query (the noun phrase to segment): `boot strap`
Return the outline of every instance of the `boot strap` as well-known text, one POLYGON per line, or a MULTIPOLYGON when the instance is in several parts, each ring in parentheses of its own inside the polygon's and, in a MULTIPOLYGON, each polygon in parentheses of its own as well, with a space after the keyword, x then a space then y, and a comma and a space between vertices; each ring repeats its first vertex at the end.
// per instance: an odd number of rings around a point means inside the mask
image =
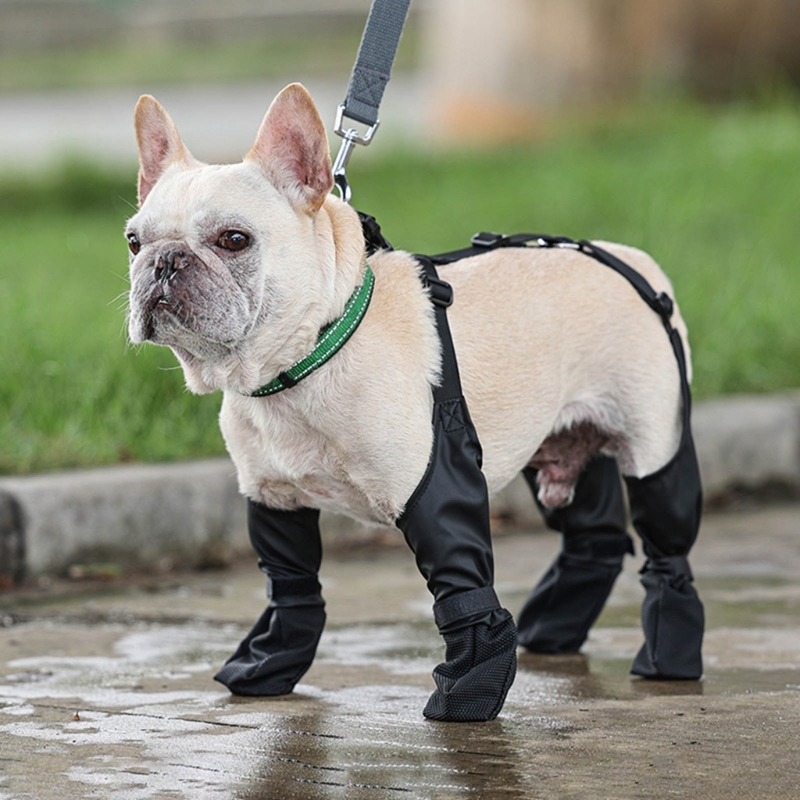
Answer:
POLYGON ((435 603, 433 607, 435 623, 440 630, 454 623, 463 618, 499 609, 500 604, 494 589, 491 585, 483 588, 476 589, 458 593, 435 603))
POLYGON ((267 577, 267 595, 270 600, 280 600, 285 598, 309 595, 317 595, 321 593, 321 585, 316 576, 310 575, 305 576, 289 577, 267 577))

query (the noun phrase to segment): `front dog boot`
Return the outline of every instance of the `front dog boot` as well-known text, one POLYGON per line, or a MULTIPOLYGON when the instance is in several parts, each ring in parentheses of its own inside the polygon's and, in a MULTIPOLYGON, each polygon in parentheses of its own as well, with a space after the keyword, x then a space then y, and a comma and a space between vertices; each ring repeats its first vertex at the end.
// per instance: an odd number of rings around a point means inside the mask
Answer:
POLYGON ((448 596, 434 604, 434 618, 446 644, 445 661, 434 669, 433 676, 437 688, 429 700, 423 712, 424 716, 434 720, 458 722, 485 721, 494 719, 500 711, 516 674, 516 653, 517 639, 516 628, 510 613, 501 607, 492 586, 448 596))
POLYGON ((549 509, 542 506, 536 497, 536 471, 529 468, 523 472, 548 526, 562 534, 562 551, 530 594, 517 618, 519 643, 531 652, 555 654, 574 653, 579 650, 600 613, 621 570, 625 554, 633 554, 633 544, 625 529, 626 517, 620 477, 615 458, 599 457, 589 462, 577 482, 572 503, 564 508, 549 509))
POLYGON ((641 581, 646 593, 642 608, 641 617, 645 641, 635 658, 631 670, 632 674, 651 679, 676 680, 699 680, 703 671, 701 650, 704 631, 704 608, 692 583, 693 578, 686 556, 671 556, 657 558, 648 558, 641 572, 641 581))
POLYGON ((290 693, 313 661, 326 618, 321 590, 317 575, 321 559, 321 544, 318 525, 319 512, 315 510, 279 511, 248 500, 248 527, 251 540, 259 556, 259 567, 268 574, 267 593, 271 603, 231 657, 214 678, 227 686, 233 694, 253 696, 273 696, 290 693))
POLYGON ((437 687, 423 711, 426 718, 444 721, 485 721, 493 719, 500 712, 516 672, 516 629, 511 614, 500 605, 493 588, 494 566, 490 535, 488 497, 485 480, 480 468, 480 447, 463 400, 437 404, 435 414, 433 455, 426 475, 397 523, 415 554, 418 567, 435 599, 434 617, 446 644, 445 662, 435 668, 433 675, 437 687))

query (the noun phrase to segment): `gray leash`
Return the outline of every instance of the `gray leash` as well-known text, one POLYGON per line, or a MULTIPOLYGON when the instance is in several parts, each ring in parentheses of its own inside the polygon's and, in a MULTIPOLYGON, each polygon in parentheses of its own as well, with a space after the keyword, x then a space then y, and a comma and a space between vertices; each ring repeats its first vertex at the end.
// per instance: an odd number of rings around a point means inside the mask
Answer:
POLYGON ((369 145, 379 125, 378 110, 391 70, 411 0, 373 0, 344 102, 338 107, 333 131, 344 139, 333 165, 333 172, 336 189, 343 200, 349 203, 351 198, 351 190, 346 177, 347 164, 356 144, 369 145), (345 129, 344 119, 354 120, 368 127, 364 134, 352 127, 345 129))

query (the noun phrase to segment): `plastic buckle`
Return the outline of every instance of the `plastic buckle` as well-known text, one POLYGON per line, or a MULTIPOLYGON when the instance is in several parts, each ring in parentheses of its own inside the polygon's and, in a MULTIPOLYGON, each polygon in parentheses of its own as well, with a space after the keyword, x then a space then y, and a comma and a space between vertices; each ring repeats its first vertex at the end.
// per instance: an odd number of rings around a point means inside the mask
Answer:
POLYGON ((536 243, 539 247, 546 248, 581 249, 581 245, 568 237, 555 235, 541 235, 536 238, 536 243))
POLYGON ((383 235, 380 226, 374 217, 358 210, 357 212, 362 224, 362 230, 367 248, 368 255, 372 255, 379 250, 393 250, 392 246, 383 235))
POLYGON ((476 247, 491 249, 503 246, 508 242, 509 237, 503 234, 488 232, 478 232, 471 239, 471 244, 476 247))
POLYGON ((674 308, 674 304, 671 298, 666 293, 662 292, 656 296, 655 300, 658 308, 658 312, 666 322, 671 318, 674 308))
POLYGON ((454 295, 452 288, 450 284, 437 278, 433 278, 425 275, 425 285, 429 287, 431 300, 434 304, 444 308, 450 307, 453 303, 454 295))

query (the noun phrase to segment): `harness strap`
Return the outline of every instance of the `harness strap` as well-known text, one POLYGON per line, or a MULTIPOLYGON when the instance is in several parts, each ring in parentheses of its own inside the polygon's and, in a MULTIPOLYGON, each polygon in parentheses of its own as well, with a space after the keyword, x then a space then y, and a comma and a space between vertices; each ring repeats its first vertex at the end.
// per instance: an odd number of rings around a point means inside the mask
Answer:
POLYGON ((462 396, 462 391, 456 355, 445 310, 453 303, 453 291, 449 284, 438 278, 436 268, 430 259, 424 256, 414 255, 422 270, 423 283, 429 290, 431 301, 434 305, 437 330, 441 344, 442 360, 442 371, 440 383, 433 388, 433 398, 435 405, 459 400, 462 396))
POLYGON ((528 247, 572 249, 594 259, 617 272, 629 282, 648 306, 659 315, 667 333, 679 367, 683 405, 683 437, 688 436, 691 405, 691 394, 685 353, 680 335, 670 322, 675 303, 665 292, 656 292, 644 276, 621 259, 587 240, 575 240, 565 236, 529 233, 510 235, 487 232, 480 232, 472 237, 471 247, 427 257, 431 263, 437 265, 451 264, 461 259, 480 255, 499 248, 512 247, 528 247))

